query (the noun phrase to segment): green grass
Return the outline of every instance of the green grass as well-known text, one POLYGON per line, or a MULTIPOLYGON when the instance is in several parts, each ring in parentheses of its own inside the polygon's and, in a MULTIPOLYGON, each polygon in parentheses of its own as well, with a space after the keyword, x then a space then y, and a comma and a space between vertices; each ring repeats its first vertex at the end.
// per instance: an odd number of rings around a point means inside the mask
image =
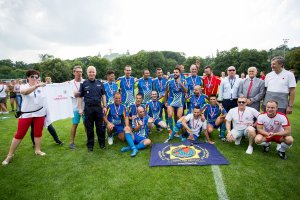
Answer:
MULTIPOLYGON (((86 139, 82 124, 78 127, 76 139, 77 150, 71 151, 68 147, 71 122, 67 119, 53 124, 65 145, 61 146, 56 145, 48 132, 44 130, 43 135, 42 150, 46 152, 48 156, 42 157, 35 156, 28 133, 19 147, 11 164, 5 167, 0 166, 0 199, 127 199, 218 199, 212 171, 210 166, 149 167, 150 148, 141 151, 136 158, 130 158, 129 153, 120 153, 120 148, 125 144, 118 141, 112 146, 108 146, 104 151, 96 147, 93 153, 88 153, 85 144, 86 139)), ((294 113, 289 116, 292 126, 292 133, 295 139, 293 147, 287 152, 288 160, 281 160, 275 152, 276 145, 272 143, 272 150, 268 153, 263 153, 260 146, 255 146, 254 154, 250 156, 245 154, 247 143, 242 141, 242 146, 220 142, 217 138, 217 134, 213 135, 217 147, 222 154, 230 161, 230 165, 220 166, 229 199, 298 199, 300 195, 299 187, 300 183, 300 164, 299 135, 300 127, 297 119, 300 114, 300 90, 298 85, 294 109, 294 113)), ((0 119, 0 156, 1 162, 5 157, 17 126, 17 121, 11 113, 9 119, 0 119)), ((152 133, 151 140, 155 143, 164 141, 167 133, 152 133)))

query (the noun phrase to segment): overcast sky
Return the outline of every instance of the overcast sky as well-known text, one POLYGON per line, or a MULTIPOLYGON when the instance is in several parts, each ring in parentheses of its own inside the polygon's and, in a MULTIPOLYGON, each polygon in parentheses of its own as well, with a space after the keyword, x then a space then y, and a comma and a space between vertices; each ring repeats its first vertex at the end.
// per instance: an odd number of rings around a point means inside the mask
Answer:
POLYGON ((254 48, 260 50, 274 48, 282 44, 284 38, 289 38, 288 47, 300 46, 300 0, 180 0, 0 0, 0 59, 11 59, 15 61, 24 61, 28 63, 40 61, 38 55, 47 53, 63 59, 71 59, 79 57, 96 55, 100 52, 102 56, 109 53, 110 48, 113 52, 122 53, 128 50, 132 54, 142 50, 167 50, 184 52, 189 56, 199 56, 203 57, 215 55, 217 50, 228 50, 235 46, 241 48, 254 48))

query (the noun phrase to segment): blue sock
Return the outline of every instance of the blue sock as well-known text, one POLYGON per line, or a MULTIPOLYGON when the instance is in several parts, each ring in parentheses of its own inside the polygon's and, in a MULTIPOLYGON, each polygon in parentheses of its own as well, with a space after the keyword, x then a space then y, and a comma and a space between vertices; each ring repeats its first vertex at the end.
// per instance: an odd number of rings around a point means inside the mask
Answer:
POLYGON ((225 138, 226 127, 225 123, 222 123, 221 127, 220 128, 220 136, 221 138, 225 138))
POLYGON ((172 131, 173 129, 173 119, 172 118, 168 118, 167 121, 169 126, 172 131))
POLYGON ((174 135, 179 132, 179 131, 182 127, 182 124, 181 123, 177 123, 174 128, 173 127, 172 133, 169 138, 172 139, 173 139, 174 135))
POLYGON ((134 142, 130 133, 125 133, 125 137, 128 144, 131 148, 132 149, 136 148, 134 144, 134 142))
POLYGON ((136 147, 138 150, 146 148, 146 147, 143 142, 141 142, 137 145, 136 146, 136 147))

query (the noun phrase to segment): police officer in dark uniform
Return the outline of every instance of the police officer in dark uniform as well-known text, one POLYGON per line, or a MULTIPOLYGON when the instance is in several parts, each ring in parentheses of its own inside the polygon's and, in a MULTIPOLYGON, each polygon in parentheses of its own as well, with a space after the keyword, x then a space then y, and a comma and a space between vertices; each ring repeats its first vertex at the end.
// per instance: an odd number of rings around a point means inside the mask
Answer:
POLYGON ((83 114, 82 105, 82 97, 84 97, 84 101, 85 105, 84 109, 85 119, 84 123, 87 131, 87 147, 89 152, 93 151, 94 143, 94 124, 95 122, 97 137, 98 135, 98 141, 101 149, 105 149, 105 128, 103 128, 103 113, 106 113, 106 93, 103 85, 101 81, 95 79, 96 73, 96 68, 93 66, 88 66, 87 71, 88 79, 81 84, 79 92, 80 92, 78 102, 79 114, 81 115, 83 114), (101 105, 101 100, 103 104, 103 108, 101 105))

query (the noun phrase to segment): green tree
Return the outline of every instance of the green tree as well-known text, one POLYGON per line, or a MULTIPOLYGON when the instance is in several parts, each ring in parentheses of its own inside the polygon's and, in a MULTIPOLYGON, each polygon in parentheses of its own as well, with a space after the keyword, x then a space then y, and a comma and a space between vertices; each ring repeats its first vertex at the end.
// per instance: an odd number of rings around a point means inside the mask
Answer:
POLYGON ((287 53, 286 58, 286 65, 287 69, 294 69, 296 74, 299 75, 300 71, 300 47, 298 47, 291 50, 291 51, 287 53))
POLYGON ((105 77, 106 72, 111 66, 111 64, 109 60, 105 58, 101 58, 97 56, 93 56, 95 57, 90 57, 88 60, 88 62, 86 66, 94 66, 96 68, 97 74, 96 78, 100 79, 98 78, 104 79, 105 77))
POLYGON ((43 81, 46 76, 50 76, 51 77, 53 82, 55 83, 64 82, 68 80, 71 80, 72 76, 72 71, 70 65, 68 64, 69 63, 58 58, 54 58, 54 59, 47 60, 41 63, 36 65, 35 68, 36 69, 40 71, 42 80, 43 81))

